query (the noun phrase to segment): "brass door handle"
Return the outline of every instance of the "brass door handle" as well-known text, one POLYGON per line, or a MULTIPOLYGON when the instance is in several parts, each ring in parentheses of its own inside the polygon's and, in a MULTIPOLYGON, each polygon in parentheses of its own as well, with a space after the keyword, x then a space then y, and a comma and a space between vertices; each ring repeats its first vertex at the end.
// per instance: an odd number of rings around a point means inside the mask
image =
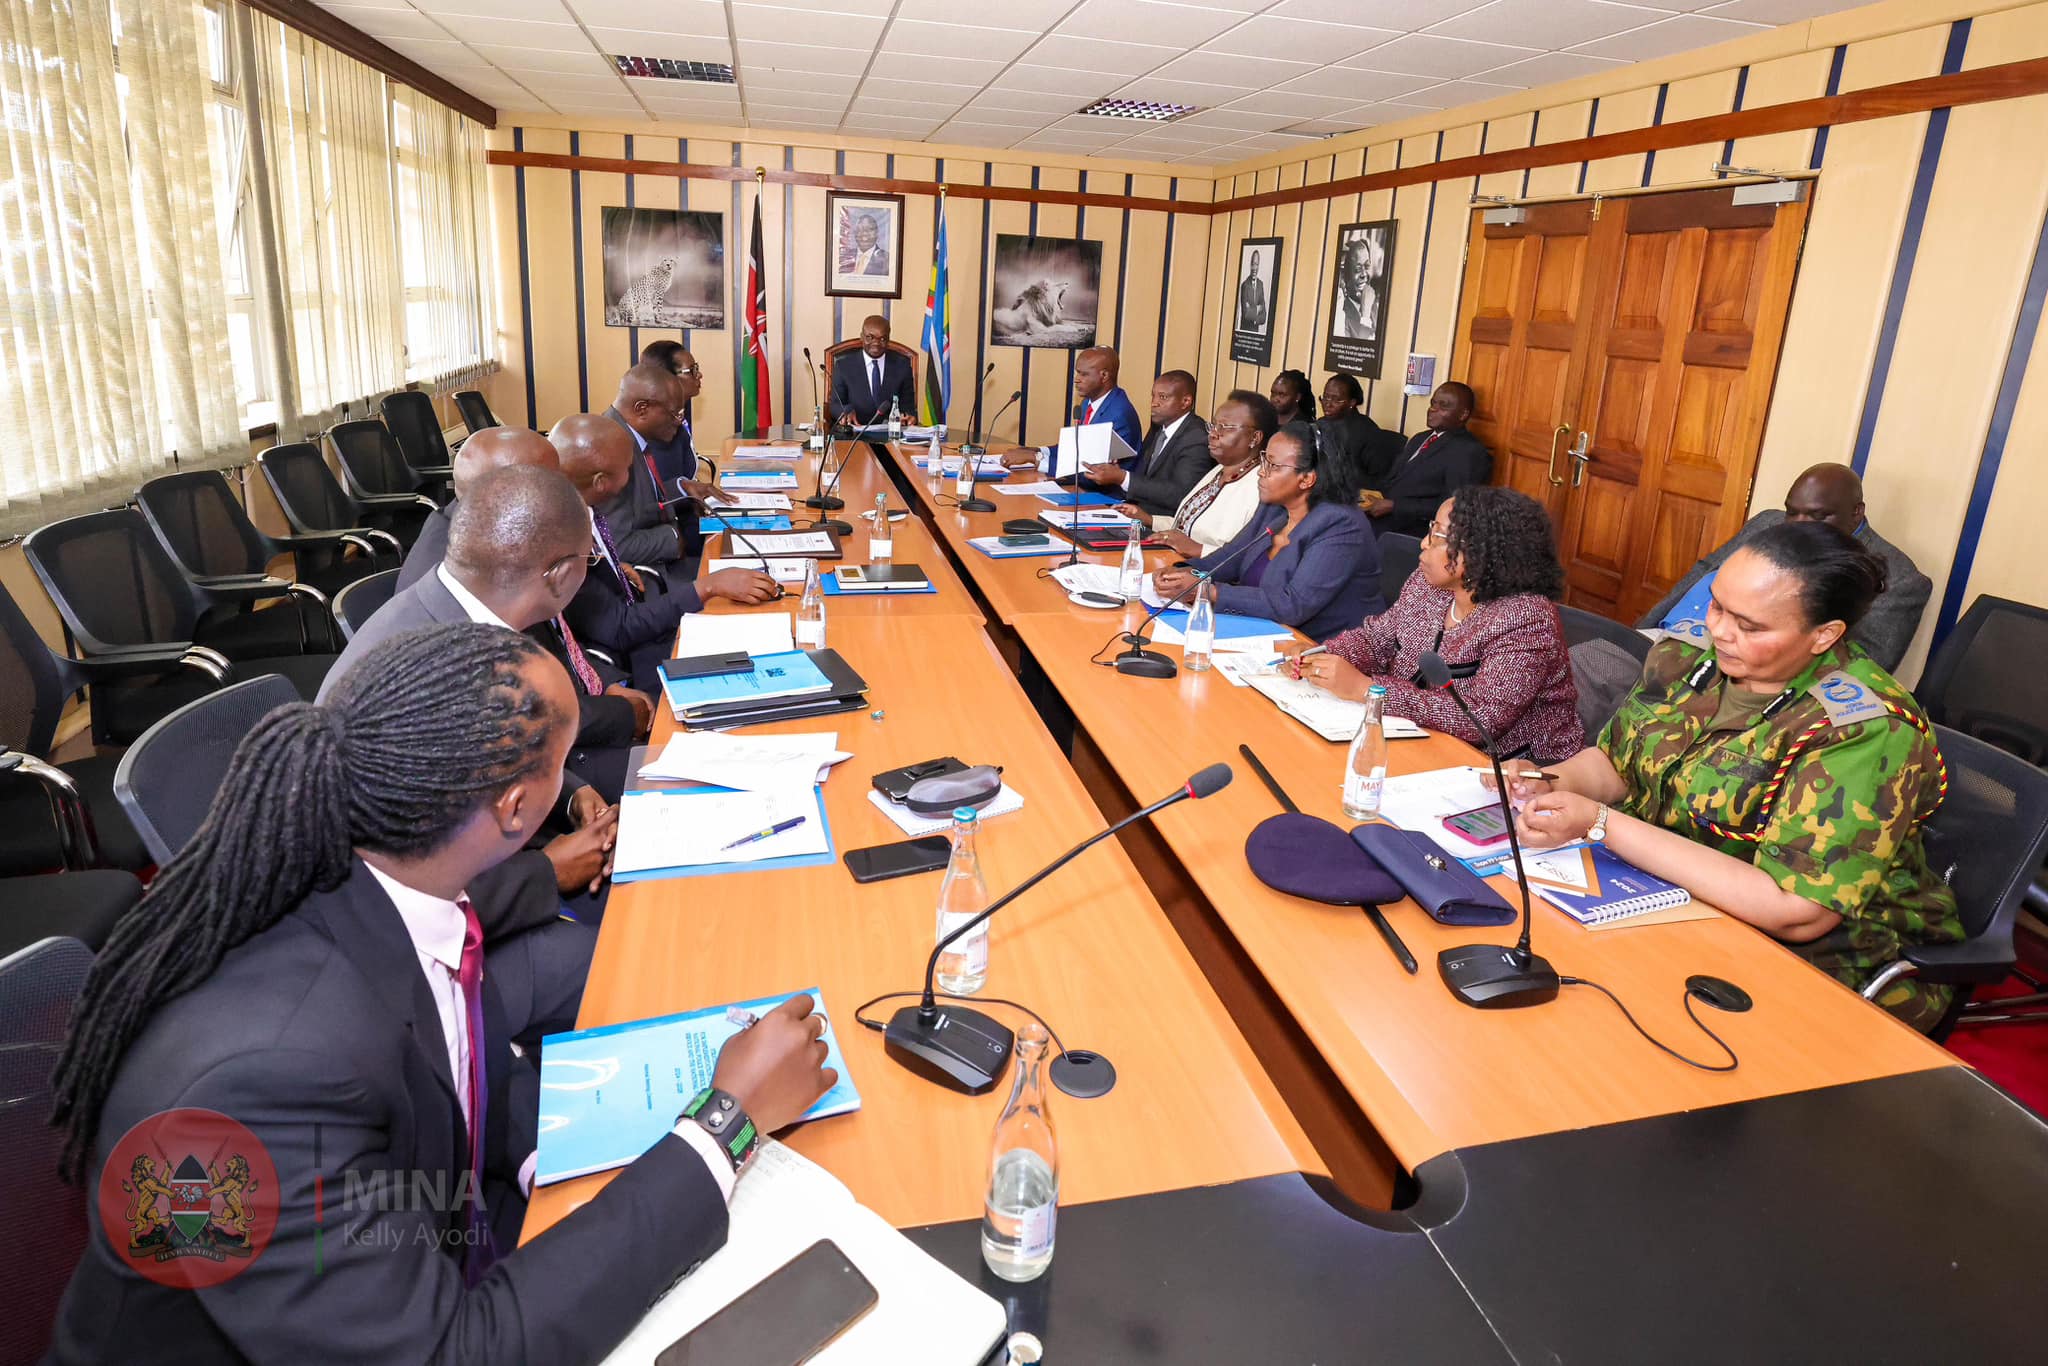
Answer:
POLYGON ((1582 486, 1586 469, 1591 459, 1589 452, 1590 433, 1581 430, 1570 452, 1574 464, 1570 485, 1575 488, 1582 486))
POLYGON ((1547 471, 1548 482, 1554 486, 1562 486, 1566 481, 1556 473, 1556 462, 1559 451, 1559 443, 1571 430, 1569 424, 1561 424, 1554 430, 1547 471))

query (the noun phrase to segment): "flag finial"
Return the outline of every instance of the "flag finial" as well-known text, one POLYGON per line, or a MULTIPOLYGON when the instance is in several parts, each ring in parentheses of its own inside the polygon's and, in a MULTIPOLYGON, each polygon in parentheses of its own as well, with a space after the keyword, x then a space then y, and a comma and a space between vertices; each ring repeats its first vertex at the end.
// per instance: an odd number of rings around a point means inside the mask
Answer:
POLYGON ((755 171, 757 185, 765 186, 765 180, 767 172, 765 166, 756 166, 755 171))

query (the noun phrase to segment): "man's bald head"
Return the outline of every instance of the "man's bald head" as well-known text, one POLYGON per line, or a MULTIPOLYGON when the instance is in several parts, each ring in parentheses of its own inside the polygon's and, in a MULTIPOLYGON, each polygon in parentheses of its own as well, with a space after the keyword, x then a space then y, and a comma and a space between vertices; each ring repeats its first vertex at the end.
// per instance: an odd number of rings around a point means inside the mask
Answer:
POLYGON ((678 413, 684 401, 679 381, 673 370, 660 364, 641 362, 628 369, 622 377, 613 407, 629 425, 643 437, 662 442, 673 440, 678 428, 678 413))
POLYGON ((574 414, 560 420, 548 435, 560 458, 560 470, 575 487, 585 504, 594 508, 613 498, 625 487, 635 449, 634 442, 627 432, 606 417, 592 414, 574 414))
POLYGON ((554 614, 580 584, 591 541, 588 512, 572 484, 560 472, 535 466, 509 466, 479 474, 459 504, 450 528, 446 564, 457 579, 519 630, 554 614))
POLYGON ((501 426, 486 429, 469 437, 455 454, 452 463, 454 491, 458 498, 465 497, 469 486, 490 470, 514 466, 533 466, 552 470, 559 469, 559 459, 553 446, 539 433, 527 428, 501 426))
POLYGON ((1853 535, 1864 521, 1863 485, 1860 478, 1852 468, 1841 463, 1827 462, 1815 465, 1802 472, 1786 495, 1785 512, 1788 521, 1826 521, 1846 534, 1853 535))
POLYGON ((1105 395, 1117 385, 1120 361, 1114 349, 1103 347, 1091 347, 1080 351, 1076 357, 1074 371, 1074 389, 1077 396, 1086 401, 1092 401, 1105 395))

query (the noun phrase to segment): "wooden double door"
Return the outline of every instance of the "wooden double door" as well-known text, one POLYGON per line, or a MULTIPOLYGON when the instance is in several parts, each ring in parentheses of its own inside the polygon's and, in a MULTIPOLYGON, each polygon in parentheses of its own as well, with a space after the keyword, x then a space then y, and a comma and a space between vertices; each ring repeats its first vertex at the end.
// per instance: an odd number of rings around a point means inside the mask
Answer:
POLYGON ((1806 202, 1735 206, 1728 188, 1529 205, 1523 223, 1490 225, 1475 211, 1466 260, 1453 373, 1474 389, 1478 404, 1471 427, 1495 454, 1495 479, 1542 501, 1556 524, 1569 604, 1631 622, 1663 596, 1700 556, 1732 535, 1746 515, 1806 219, 1806 202))

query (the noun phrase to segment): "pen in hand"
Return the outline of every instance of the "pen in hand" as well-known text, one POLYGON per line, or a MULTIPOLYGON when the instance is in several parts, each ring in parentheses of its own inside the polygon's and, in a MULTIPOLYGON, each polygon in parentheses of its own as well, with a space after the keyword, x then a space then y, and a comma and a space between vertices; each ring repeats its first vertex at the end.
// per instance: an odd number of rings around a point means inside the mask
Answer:
POLYGON ((1292 663, 1292 674, 1295 679, 1300 679, 1302 675, 1301 666, 1302 661, 1318 654, 1326 653, 1326 647, 1319 644, 1310 647, 1293 656, 1292 663))

